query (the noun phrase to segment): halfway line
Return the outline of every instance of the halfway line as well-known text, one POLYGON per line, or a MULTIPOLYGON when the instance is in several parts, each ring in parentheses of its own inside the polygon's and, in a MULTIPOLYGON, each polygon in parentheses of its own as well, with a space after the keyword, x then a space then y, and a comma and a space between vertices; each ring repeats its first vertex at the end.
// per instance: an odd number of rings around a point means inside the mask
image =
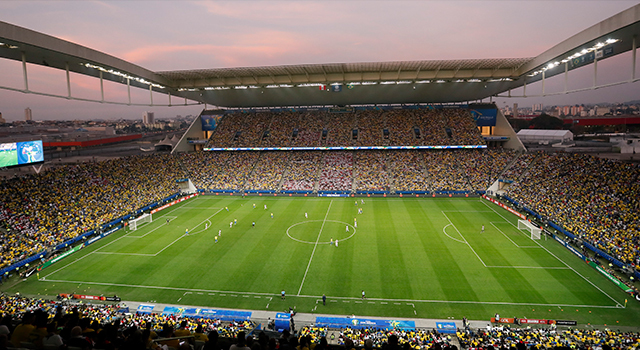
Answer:
POLYGON ((314 249, 313 250, 307 267, 297 295, 299 296, 301 292, 304 283, 311 263, 316 249, 327 218, 328 216, 329 211, 331 207, 333 200, 331 200, 328 208, 324 218, 316 241, 314 245, 314 249))

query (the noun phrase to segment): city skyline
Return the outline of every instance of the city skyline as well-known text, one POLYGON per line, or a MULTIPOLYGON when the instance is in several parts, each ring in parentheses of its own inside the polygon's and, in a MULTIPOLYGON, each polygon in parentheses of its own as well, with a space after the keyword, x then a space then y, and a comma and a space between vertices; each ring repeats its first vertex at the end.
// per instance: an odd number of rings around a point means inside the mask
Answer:
MULTIPOLYGON (((321 63, 512 57, 529 57, 537 55, 570 36, 634 5, 638 1, 590 1, 588 6, 582 6, 580 1, 551 2, 547 1, 404 1, 400 2, 380 1, 326 2, 302 1, 247 1, 235 2, 213 1, 169 2, 142 1, 124 2, 93 1, 89 2, 63 1, 50 2, 20 1, 5 1, 0 4, 1 20, 83 45, 126 60, 154 71, 164 70, 321 63)), ((32 108, 34 120, 51 119, 139 119, 145 111, 153 111, 158 119, 179 115, 197 115, 205 106, 173 107, 121 106, 60 99, 0 90, 0 111, 7 121, 23 119, 25 107, 32 108)), ((613 103, 639 99, 640 84, 636 83, 566 95, 531 98, 494 99, 500 107, 506 104, 571 104, 609 102, 613 103)), ((30 89, 51 93, 66 93, 65 73, 41 66, 28 65, 30 89)), ((603 61, 599 66, 603 81, 626 79, 630 55, 623 54, 603 61)), ((0 59, 0 86, 23 88, 21 62, 0 59)), ((72 93, 81 97, 99 99, 99 83, 97 79, 72 75, 72 93)), ((123 85, 107 82, 104 96, 109 100, 123 101, 127 89, 123 85)), ((589 66, 571 72, 573 81, 590 83, 589 66)), ((133 88, 134 102, 148 102, 148 91, 133 88)), ((560 84, 554 77, 547 82, 548 93, 560 84)), ((167 96, 159 95, 153 101, 167 102, 167 96)), ((184 102, 174 98, 172 104, 184 102)), ((535 94, 535 86, 527 94, 535 94)))

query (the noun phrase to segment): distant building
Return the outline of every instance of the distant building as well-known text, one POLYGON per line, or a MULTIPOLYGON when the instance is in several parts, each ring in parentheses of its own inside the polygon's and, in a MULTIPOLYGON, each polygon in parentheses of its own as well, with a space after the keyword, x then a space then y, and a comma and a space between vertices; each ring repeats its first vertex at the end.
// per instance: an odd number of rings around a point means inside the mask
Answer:
POLYGON ((145 112, 143 115, 143 124, 147 125, 152 124, 154 124, 154 112, 145 112))
POLYGON ((29 121, 33 120, 32 117, 32 110, 30 108, 26 108, 25 111, 25 121, 29 121))
POLYGON ((536 112, 542 112, 543 110, 543 104, 533 104, 532 111, 535 115, 536 112))
POLYGON ((595 115, 600 116, 602 116, 606 114, 611 113, 611 108, 607 107, 600 107, 596 106, 595 109, 595 115))

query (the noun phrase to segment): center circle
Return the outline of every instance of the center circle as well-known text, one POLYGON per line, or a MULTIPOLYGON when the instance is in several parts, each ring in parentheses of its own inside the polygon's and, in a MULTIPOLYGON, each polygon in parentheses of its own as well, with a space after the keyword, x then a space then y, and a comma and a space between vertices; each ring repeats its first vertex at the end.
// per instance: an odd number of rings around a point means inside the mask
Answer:
POLYGON ((353 237, 357 231, 353 224, 350 224, 346 222, 334 220, 307 220, 291 225, 286 232, 288 237, 296 242, 308 244, 316 244, 316 241, 311 241, 311 238, 316 238, 322 229, 321 238, 317 242, 317 244, 330 244, 332 238, 334 240, 344 241, 353 237), (329 239, 323 239, 323 237, 329 237, 329 239), (345 230, 348 226, 349 231, 345 230))

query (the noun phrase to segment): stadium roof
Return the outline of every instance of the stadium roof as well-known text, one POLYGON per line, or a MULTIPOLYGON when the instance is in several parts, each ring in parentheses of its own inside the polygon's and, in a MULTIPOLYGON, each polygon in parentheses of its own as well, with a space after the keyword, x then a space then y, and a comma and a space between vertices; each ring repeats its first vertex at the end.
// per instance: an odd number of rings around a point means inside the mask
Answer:
MULTIPOLYGON (((154 72, 118 58, 80 45, 4 22, 0 22, 0 57, 56 68, 147 89, 221 107, 293 106, 379 104, 424 103, 440 103, 477 101, 632 50, 634 54, 640 32, 640 3, 582 31, 535 57, 481 59, 311 64, 295 65, 164 71, 154 72)), ((1 88, 27 92, 34 92, 26 89, 1 88)), ((56 97, 73 98, 69 94, 56 97)), ((629 81, 639 80, 633 76, 629 81)))

